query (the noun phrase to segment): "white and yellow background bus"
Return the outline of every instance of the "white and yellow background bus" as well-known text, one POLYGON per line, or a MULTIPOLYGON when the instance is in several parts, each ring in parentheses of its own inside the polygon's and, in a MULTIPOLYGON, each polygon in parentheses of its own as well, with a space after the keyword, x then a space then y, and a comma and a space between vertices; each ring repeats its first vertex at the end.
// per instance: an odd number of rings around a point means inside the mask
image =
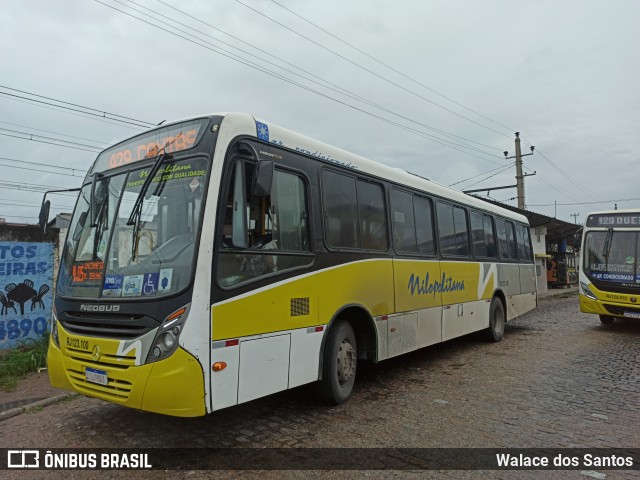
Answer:
POLYGON ((580 308, 581 312, 597 314, 603 324, 612 324, 616 318, 640 318, 640 263, 638 259, 640 252, 640 210, 625 209, 594 212, 588 215, 582 234, 582 244, 581 251, 582 261, 579 275, 580 285, 580 308))
MULTIPOLYGON (((406 172, 368 160, 246 115, 234 113, 201 117, 157 128, 102 151, 88 173, 77 201, 61 260, 48 361, 52 385, 134 408, 176 416, 197 416, 316 381, 321 395, 333 403, 343 403, 351 395, 359 359, 376 362, 483 329, 490 340, 501 341, 506 323, 537 305, 535 271, 527 218, 406 172)), ((437 171, 437 159, 426 159, 437 171)))

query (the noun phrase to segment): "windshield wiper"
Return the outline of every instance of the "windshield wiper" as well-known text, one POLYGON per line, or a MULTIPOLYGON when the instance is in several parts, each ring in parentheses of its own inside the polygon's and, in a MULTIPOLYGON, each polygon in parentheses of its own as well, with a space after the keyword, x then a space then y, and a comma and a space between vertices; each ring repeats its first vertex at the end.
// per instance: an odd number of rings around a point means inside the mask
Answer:
POLYGON ((607 231, 607 236, 604 243, 602 254, 605 259, 605 264, 608 269, 608 263, 610 252, 611 251, 613 235, 614 231, 612 227, 609 227, 607 231))

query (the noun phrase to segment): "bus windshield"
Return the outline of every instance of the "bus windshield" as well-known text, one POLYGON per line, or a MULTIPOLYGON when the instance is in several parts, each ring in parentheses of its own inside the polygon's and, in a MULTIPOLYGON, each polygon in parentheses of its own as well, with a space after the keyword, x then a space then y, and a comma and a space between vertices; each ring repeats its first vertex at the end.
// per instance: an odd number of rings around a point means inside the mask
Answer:
POLYGON ((81 191, 71 223, 61 263, 58 291, 59 295, 88 298, 119 297, 133 299, 148 296, 162 296, 180 291, 190 284, 194 262, 196 237, 201 219, 201 211, 209 161, 202 156, 175 161, 165 160, 155 174, 145 194, 135 222, 129 222, 136 201, 152 167, 141 168, 98 179, 92 192, 92 183, 86 184, 81 191), (95 209, 95 224, 91 225, 91 206, 95 209))
POLYGON ((637 260, 638 244, 638 236, 637 232, 615 230, 611 229, 607 231, 594 231, 588 232, 585 241, 584 264, 584 273, 596 280, 621 283, 640 283, 640 265, 637 260))

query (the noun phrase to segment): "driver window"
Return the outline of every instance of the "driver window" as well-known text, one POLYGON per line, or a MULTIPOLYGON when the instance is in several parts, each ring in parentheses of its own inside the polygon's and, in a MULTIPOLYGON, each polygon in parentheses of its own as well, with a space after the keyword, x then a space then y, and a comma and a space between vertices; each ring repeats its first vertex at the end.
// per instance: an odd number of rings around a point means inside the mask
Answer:
POLYGON ((309 263, 308 257, 293 256, 291 254, 310 253, 309 223, 307 205, 306 184, 300 176, 279 170, 274 171, 273 183, 270 197, 255 196, 251 194, 251 184, 256 164, 242 161, 244 168, 238 168, 239 160, 232 170, 227 193, 221 244, 222 249, 218 269, 218 278, 222 286, 230 286, 252 279, 309 263), (246 243, 238 242, 238 228, 246 229, 246 243), (230 252, 237 249, 245 250, 243 254, 230 252), (237 175, 244 175, 243 179, 237 175))

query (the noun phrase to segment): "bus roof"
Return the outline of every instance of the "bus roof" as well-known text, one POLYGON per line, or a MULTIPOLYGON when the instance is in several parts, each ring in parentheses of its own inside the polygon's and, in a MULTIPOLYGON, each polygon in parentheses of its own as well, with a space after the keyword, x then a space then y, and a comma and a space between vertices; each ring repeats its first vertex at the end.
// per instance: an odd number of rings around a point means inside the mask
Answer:
MULTIPOLYGON (((494 205, 440 184, 431 180, 396 167, 391 167, 341 149, 307 137, 300 134, 258 118, 250 117, 256 123, 254 128, 259 129, 261 124, 268 126, 268 135, 254 134, 260 139, 275 145, 282 146, 322 160, 328 163, 368 174, 429 193, 450 200, 516 220, 523 223, 528 224, 528 220, 525 216, 494 205)), ((245 114, 229 113, 226 118, 230 119, 245 114)))
MULTIPOLYGON (((336 166, 358 171, 402 185, 420 190, 450 200, 516 220, 523 223, 528 224, 528 219, 522 215, 481 200, 440 184, 434 181, 396 167, 391 167, 305 136, 265 120, 260 119, 244 113, 232 112, 224 112, 190 117, 165 124, 157 128, 166 130, 178 124, 204 118, 223 117, 221 132, 225 131, 229 140, 239 135, 248 135, 253 136, 272 145, 287 148, 336 166)), ((99 154, 98 159, 104 153, 119 145, 157 129, 152 129, 108 148, 99 154)), ((87 177, 95 170, 96 163, 88 172, 87 177)))

